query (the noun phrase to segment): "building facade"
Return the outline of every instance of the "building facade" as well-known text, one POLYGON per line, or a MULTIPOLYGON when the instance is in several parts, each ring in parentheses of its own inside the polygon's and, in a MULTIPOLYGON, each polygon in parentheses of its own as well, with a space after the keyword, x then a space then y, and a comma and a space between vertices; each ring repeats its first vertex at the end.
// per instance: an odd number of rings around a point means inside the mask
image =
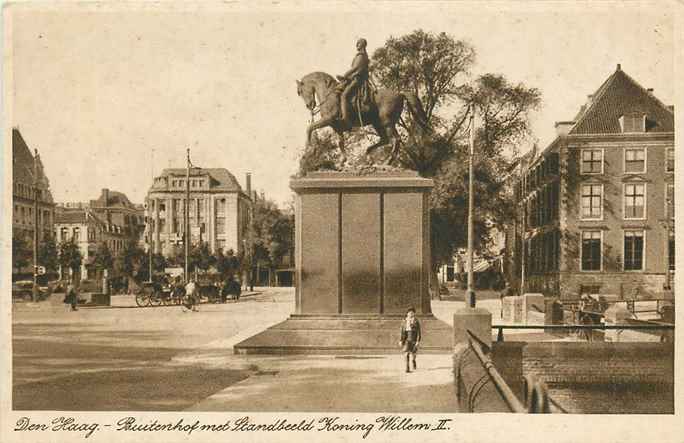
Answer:
MULTIPOLYGON (((12 132, 13 166, 13 210, 12 227, 13 237, 23 237, 27 242, 29 248, 33 248, 34 234, 36 227, 36 205, 37 207, 37 217, 38 237, 40 241, 53 232, 55 216, 55 204, 50 189, 49 181, 46 175, 44 166, 39 156, 32 154, 19 129, 13 128, 12 132)), ((32 261, 27 268, 32 270, 32 261)), ((26 273, 26 269, 15 271, 26 273)))
POLYGON ((98 219, 108 224, 121 228, 126 240, 133 244, 138 244, 143 240, 142 235, 145 228, 145 210, 143 205, 132 203, 124 193, 104 188, 103 188, 100 195, 97 199, 86 202, 65 202, 57 204, 59 210, 86 210, 97 216, 98 219))
POLYGON ((129 200, 125 194, 104 188, 98 198, 90 201, 89 209, 102 220, 109 224, 116 226, 121 227, 126 240, 134 244, 138 244, 141 240, 145 227, 145 211, 143 205, 134 204, 129 200))
MULTIPOLYGON (((190 172, 189 225, 191 246, 205 241, 212 252, 233 250, 236 255, 241 255, 248 246, 249 229, 252 208, 250 175, 247 175, 246 190, 244 192, 235 178, 229 171, 223 168, 192 168, 190 172)), ((184 211, 186 200, 186 170, 181 168, 164 169, 162 174, 155 178, 146 198, 146 237, 151 244, 154 252, 169 257, 182 250, 184 238, 184 211)))
POLYGON ((109 223, 101 219, 91 209, 76 209, 58 208, 56 215, 54 236, 57 244, 64 242, 73 242, 78 245, 82 258, 80 273, 80 279, 83 280, 96 277, 96 270, 93 262, 98 248, 105 243, 114 258, 125 246, 127 236, 122 226, 109 223))
POLYGON ((573 120, 556 123, 558 137, 524 169, 517 190, 519 204, 518 217, 514 225, 513 243, 524 252, 511 254, 519 257, 525 272, 520 272, 525 292, 538 292, 567 299, 577 298, 581 293, 615 294, 627 298, 642 295, 658 295, 672 287, 674 268, 674 109, 661 103, 650 89, 645 89, 623 71, 619 64, 617 69, 589 99, 573 120))

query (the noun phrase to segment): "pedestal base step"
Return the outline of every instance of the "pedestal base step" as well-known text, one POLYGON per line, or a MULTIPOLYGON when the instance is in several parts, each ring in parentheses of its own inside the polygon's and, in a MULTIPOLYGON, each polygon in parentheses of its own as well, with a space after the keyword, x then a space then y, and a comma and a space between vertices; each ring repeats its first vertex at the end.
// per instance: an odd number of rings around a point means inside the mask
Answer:
MULTIPOLYGON (((233 350, 237 354, 391 354, 400 352, 399 340, 402 318, 392 317, 370 317, 358 318, 326 316, 316 317, 293 316, 283 322, 275 325, 235 345, 233 350)), ((453 328, 446 323, 431 316, 419 317, 422 333, 422 339, 419 352, 428 353, 453 353, 453 328)))

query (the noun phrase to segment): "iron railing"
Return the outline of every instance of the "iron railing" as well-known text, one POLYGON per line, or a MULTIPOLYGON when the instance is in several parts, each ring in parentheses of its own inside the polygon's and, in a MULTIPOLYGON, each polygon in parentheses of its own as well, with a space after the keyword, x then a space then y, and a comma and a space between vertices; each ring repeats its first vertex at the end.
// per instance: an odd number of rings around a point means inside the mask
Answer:
POLYGON ((461 379, 460 367, 456 375, 459 379, 457 381, 459 388, 460 405, 468 412, 493 412, 488 410, 476 411, 476 400, 489 384, 493 385, 499 397, 503 401, 510 412, 519 413, 551 413, 550 405, 554 405, 561 412, 567 412, 562 407, 549 397, 546 385, 532 376, 526 376, 523 381, 524 402, 521 402, 501 375, 488 355, 491 351, 490 347, 467 329, 468 339, 468 348, 465 352, 470 351, 474 354, 484 370, 484 372, 468 389, 461 379))
POLYGON ((492 329, 497 329, 497 342, 504 342, 504 337, 503 330, 505 329, 550 330, 573 331, 587 330, 591 331, 596 330, 644 330, 653 331, 662 330, 666 331, 670 330, 674 330, 675 326, 671 324, 630 324, 618 325, 596 324, 575 324, 573 325, 492 325, 492 329))

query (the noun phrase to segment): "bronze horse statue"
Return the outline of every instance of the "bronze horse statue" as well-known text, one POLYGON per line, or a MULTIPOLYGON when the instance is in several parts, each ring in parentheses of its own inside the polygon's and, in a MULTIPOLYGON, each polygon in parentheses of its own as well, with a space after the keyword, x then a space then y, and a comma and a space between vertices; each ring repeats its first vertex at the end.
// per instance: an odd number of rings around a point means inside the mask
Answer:
POLYGON ((396 126, 401 116, 405 101, 414 119, 423 129, 427 129, 427 119, 419 98, 414 93, 401 93, 386 89, 380 89, 373 93, 370 106, 358 106, 353 102, 352 121, 346 122, 341 120, 339 84, 337 80, 327 73, 321 72, 314 72, 304 76, 301 80, 297 80, 297 93, 304 100, 306 107, 312 112, 312 120, 315 113, 320 113, 320 119, 310 124, 307 129, 306 139, 307 147, 310 146, 311 136, 314 130, 330 126, 339 137, 339 146, 342 156, 342 165, 346 162, 347 157, 344 147, 344 133, 355 127, 373 126, 380 140, 366 149, 366 156, 379 147, 388 145, 392 146, 391 154, 388 158, 387 164, 393 163, 396 159, 401 141, 396 126))

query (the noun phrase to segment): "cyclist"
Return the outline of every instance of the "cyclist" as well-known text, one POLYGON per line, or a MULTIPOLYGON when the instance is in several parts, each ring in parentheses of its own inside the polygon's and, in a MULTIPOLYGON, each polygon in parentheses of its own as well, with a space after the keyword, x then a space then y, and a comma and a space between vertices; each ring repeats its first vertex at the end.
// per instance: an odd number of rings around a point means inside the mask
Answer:
POLYGON ((194 280, 191 278, 185 287, 186 302, 184 305, 188 310, 192 310, 194 312, 198 312, 197 305, 199 303, 197 291, 197 286, 194 280))

